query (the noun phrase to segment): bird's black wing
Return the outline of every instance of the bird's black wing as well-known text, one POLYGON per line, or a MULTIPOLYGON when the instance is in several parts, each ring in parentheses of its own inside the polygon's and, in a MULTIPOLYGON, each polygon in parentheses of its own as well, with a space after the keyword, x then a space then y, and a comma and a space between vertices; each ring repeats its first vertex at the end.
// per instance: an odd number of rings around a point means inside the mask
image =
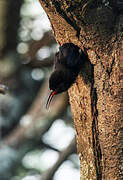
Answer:
POLYGON ((66 61, 66 66, 67 64, 68 68, 75 68, 73 67, 77 66, 78 62, 80 59, 80 48, 72 43, 68 43, 64 44, 64 45, 60 47, 60 51, 62 55, 66 61))

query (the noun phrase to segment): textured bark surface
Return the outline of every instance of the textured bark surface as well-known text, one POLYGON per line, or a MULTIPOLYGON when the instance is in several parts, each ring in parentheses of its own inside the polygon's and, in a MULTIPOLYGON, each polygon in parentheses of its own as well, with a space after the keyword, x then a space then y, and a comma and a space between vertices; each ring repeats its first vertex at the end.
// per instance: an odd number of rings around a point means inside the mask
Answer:
POLYGON ((69 94, 72 113, 73 115, 77 138, 78 153, 80 158, 81 176, 81 180, 118 180, 123 179, 122 164, 122 147, 123 130, 121 122, 122 122, 122 114, 123 114, 121 106, 122 95, 121 90, 121 79, 122 77, 121 62, 123 58, 123 16, 114 13, 112 8, 107 6, 99 1, 88 0, 88 1, 77 0, 71 1, 65 0, 61 1, 55 0, 39 0, 42 6, 46 12, 51 23, 54 34, 57 42, 61 45, 64 43, 71 42, 77 45, 82 49, 87 52, 89 59, 85 64, 80 73, 76 81, 69 90, 69 94))

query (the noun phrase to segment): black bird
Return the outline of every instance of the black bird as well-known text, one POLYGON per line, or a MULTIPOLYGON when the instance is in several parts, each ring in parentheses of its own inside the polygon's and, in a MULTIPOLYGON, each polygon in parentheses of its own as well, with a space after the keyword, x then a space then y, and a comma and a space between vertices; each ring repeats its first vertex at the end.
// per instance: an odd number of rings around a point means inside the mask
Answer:
POLYGON ((87 56, 78 46, 73 44, 74 43, 66 43, 59 47, 59 52, 56 53, 54 62, 54 66, 55 70, 54 71, 51 75, 49 81, 49 87, 51 91, 47 101, 46 108, 48 109, 52 99, 55 94, 61 93, 69 89, 70 87, 75 81, 81 68, 81 66, 86 58, 87 56))

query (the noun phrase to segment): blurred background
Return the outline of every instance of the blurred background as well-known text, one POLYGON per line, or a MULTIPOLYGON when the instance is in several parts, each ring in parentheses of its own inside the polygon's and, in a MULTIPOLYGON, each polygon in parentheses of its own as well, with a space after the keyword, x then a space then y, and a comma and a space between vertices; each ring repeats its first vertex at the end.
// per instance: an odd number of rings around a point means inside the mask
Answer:
POLYGON ((8 88, 6 95, 0 94, 0 180, 69 180, 80 180, 79 171, 79 160, 76 152, 75 131, 73 125, 72 115, 70 110, 67 93, 63 93, 55 97, 51 105, 49 110, 46 110, 45 105, 49 94, 48 79, 53 69, 53 59, 54 55, 58 50, 58 46, 53 36, 50 23, 44 11, 37 0, 0 0, 0 84, 5 84, 8 88))

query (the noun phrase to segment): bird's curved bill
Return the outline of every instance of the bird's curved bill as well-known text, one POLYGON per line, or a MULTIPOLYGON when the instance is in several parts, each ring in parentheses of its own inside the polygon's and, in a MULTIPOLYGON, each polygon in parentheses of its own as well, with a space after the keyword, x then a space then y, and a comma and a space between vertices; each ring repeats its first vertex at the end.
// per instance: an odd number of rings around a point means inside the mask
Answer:
POLYGON ((51 90, 51 91, 46 104, 46 109, 48 109, 53 98, 56 93, 56 91, 51 90))

